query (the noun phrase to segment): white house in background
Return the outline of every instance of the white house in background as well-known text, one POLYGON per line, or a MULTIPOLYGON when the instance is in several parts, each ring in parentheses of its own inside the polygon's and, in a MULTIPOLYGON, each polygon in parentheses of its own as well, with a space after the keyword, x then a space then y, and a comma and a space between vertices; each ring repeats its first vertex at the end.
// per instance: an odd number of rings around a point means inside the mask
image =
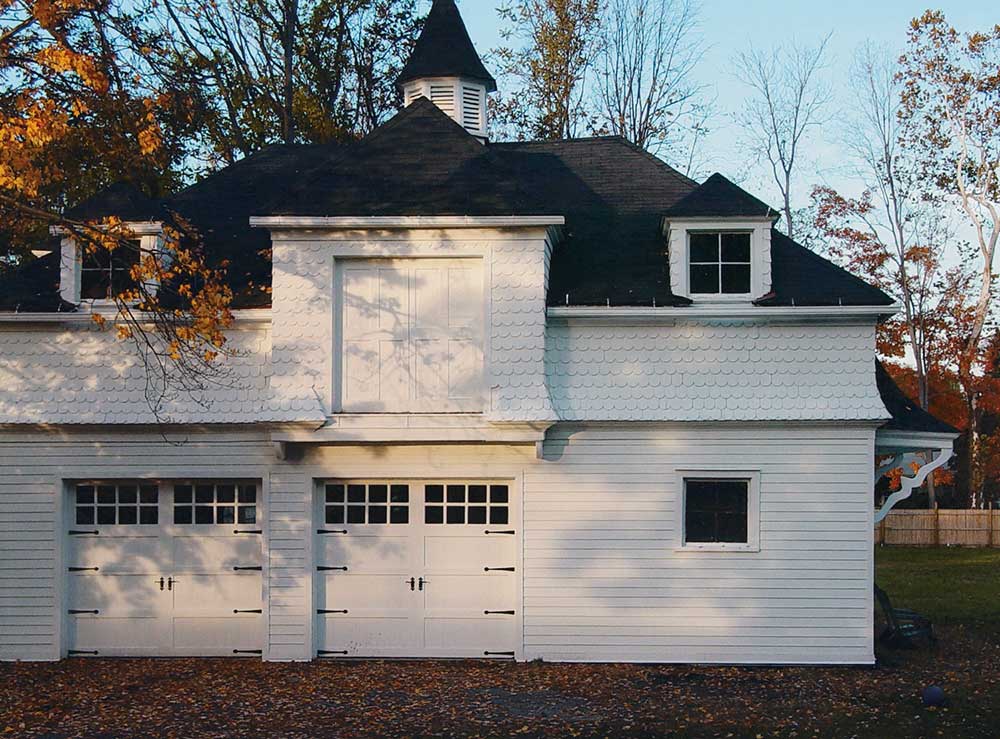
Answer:
POLYGON ((531 660, 829 664, 873 662, 873 475, 877 455, 932 450, 930 467, 946 461, 955 432, 915 408, 876 367, 875 325, 896 310, 890 298, 773 230, 776 212, 718 175, 699 185, 619 138, 503 143, 488 141, 486 97, 496 86, 473 48, 453 0, 436 0, 413 57, 398 81, 408 107, 364 140, 351 146, 273 146, 162 202, 154 202, 125 186, 114 187, 72 211, 81 218, 117 215, 154 243, 161 224, 179 213, 201 229, 212 257, 229 259, 238 307, 227 383, 209 389, 205 405, 183 396, 170 399, 158 426, 145 399, 146 377, 133 349, 94 327, 91 316, 128 273, 124 266, 82 262, 71 239, 0 287, 0 660, 50 660, 83 655, 242 655, 274 660, 350 657, 502 657, 531 660))

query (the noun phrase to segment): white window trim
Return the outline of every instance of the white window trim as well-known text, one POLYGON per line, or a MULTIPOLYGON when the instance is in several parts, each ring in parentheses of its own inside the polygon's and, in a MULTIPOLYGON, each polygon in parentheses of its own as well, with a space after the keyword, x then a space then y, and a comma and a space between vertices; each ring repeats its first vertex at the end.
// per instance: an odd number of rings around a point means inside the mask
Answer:
POLYGON ((696 468, 676 471, 677 504, 676 509, 674 550, 678 552, 760 552, 760 470, 696 468), (685 530, 686 510, 686 479, 730 479, 749 480, 748 503, 748 541, 744 543, 687 543, 685 530))
MULTIPOLYGON (((63 300, 74 305, 86 305, 95 308, 109 308, 116 305, 115 301, 110 299, 82 299, 82 251, 74 239, 57 228, 54 233, 62 236, 61 243, 60 276, 60 294, 63 300)), ((143 254, 156 252, 161 249, 161 241, 163 230, 163 224, 159 222, 131 222, 123 224, 140 242, 140 250, 143 254)))
POLYGON ((675 295, 688 298, 699 304, 747 304, 768 294, 772 288, 771 251, 771 219, 688 219, 667 222, 665 226, 668 238, 671 290, 675 295), (690 290, 690 258, 689 235, 693 232, 725 233, 730 232, 749 232, 751 236, 751 292, 746 294, 692 294, 690 290))

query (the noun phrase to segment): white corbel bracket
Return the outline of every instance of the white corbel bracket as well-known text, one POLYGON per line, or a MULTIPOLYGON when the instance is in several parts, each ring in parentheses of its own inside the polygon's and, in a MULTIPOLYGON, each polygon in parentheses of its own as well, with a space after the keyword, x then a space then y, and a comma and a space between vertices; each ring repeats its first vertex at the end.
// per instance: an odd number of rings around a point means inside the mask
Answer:
MULTIPOLYGON (((901 489, 890 496, 876 514, 874 521, 876 525, 880 523, 898 503, 910 497, 913 491, 919 488, 928 477, 936 470, 944 466, 952 458, 953 450, 950 446, 934 450, 938 453, 928 462, 919 468, 915 475, 909 477, 904 475, 901 479, 901 489)), ((900 455, 880 467, 876 474, 876 482, 885 474, 893 469, 918 461, 922 461, 918 455, 910 453, 900 455)))

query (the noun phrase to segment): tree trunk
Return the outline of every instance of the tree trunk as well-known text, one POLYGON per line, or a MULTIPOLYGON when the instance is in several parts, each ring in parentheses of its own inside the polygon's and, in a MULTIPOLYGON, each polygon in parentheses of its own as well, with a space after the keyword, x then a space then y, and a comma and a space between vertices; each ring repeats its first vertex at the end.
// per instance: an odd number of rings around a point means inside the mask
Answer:
POLYGON ((290 144, 295 142, 294 110, 294 77, 295 43, 297 31, 297 0, 285 0, 284 9, 284 36, 282 40, 283 50, 283 94, 282 131, 283 143, 290 144))

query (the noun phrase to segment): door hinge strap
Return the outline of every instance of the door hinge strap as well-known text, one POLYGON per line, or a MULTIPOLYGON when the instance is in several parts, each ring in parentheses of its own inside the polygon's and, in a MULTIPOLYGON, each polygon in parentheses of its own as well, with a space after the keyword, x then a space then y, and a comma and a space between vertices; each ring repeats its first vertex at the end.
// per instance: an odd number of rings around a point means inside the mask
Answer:
POLYGON ((260 530, 234 530, 233 533, 237 535, 245 534, 254 535, 262 535, 264 531, 260 530))
POLYGON ((253 650, 246 650, 234 649, 232 654, 249 654, 262 655, 263 651, 259 649, 253 650))
POLYGON ((253 614, 261 614, 263 613, 262 609, 248 609, 244 610, 238 609, 234 609, 233 613, 236 614, 246 613, 253 614))
POLYGON ((484 567, 484 571, 487 572, 496 571, 515 572, 515 567, 511 566, 512 567, 484 567))
POLYGON ((74 536, 98 536, 100 531, 96 530, 69 530, 67 535, 74 536))
POLYGON ((486 615, 515 615, 515 610, 485 610, 484 613, 486 615))
POLYGON ((234 566, 233 570, 238 572, 241 571, 262 571, 262 566, 234 566))
POLYGON ((511 651, 501 651, 497 652, 489 651, 484 651, 484 656, 507 656, 512 658, 515 656, 515 652, 511 651))
POLYGON ((484 533, 487 535, 495 534, 493 535, 515 535, 517 531, 513 530, 487 530, 484 533))
POLYGON ((348 566, 318 566, 316 570, 321 572, 325 571, 348 571, 348 566))
POLYGON ((316 614, 347 614, 350 612, 346 609, 340 610, 318 609, 316 614))
POLYGON ((70 572, 82 572, 89 571, 98 572, 100 567, 69 567, 68 570, 70 572))
POLYGON ((345 655, 349 655, 347 650, 336 651, 326 650, 318 650, 317 656, 321 657, 328 656, 345 655))
POLYGON ((75 650, 70 649, 67 653, 69 656, 88 655, 96 656, 99 655, 99 651, 75 650))
POLYGON ((74 615, 87 614, 98 615, 100 610, 84 610, 70 609, 67 614, 74 615))
POLYGON ((320 535, 345 535, 349 532, 346 530, 333 530, 319 529, 315 532, 320 535))

